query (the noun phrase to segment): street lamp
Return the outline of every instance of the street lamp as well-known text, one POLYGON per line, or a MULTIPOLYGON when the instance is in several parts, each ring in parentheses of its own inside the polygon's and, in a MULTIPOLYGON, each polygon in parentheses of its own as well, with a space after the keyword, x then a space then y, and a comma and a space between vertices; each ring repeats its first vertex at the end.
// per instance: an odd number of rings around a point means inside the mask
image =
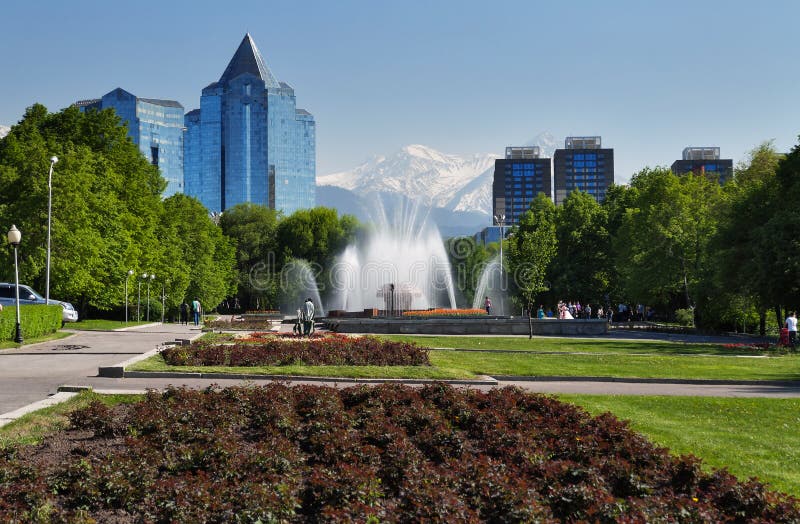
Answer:
POLYGON ((505 288, 503 277, 503 250, 504 232, 504 228, 506 216, 505 214, 499 214, 494 217, 497 223, 500 227, 500 263, 499 267, 500 273, 499 272, 500 280, 500 310, 504 312, 503 296, 503 292, 505 288))
POLYGON ((135 273, 132 269, 127 271, 125 281, 125 322, 127 325, 128 321, 128 281, 130 277, 135 273))
POLYGON ((141 290, 141 286, 142 280, 146 280, 148 278, 148 274, 144 272, 141 276, 141 280, 138 281, 138 285, 137 308, 137 321, 141 321, 140 308, 141 290))
POLYGON ((17 252, 18 247, 21 241, 21 233, 14 224, 8 232, 7 237, 8 243, 12 245, 14 249, 15 284, 16 310, 16 323, 15 342, 21 344, 23 340, 21 332, 20 311, 19 288, 18 263, 17 252))
POLYGON ((149 319, 150 307, 150 285, 153 280, 154 280, 155 276, 154 274, 150 274, 149 279, 147 283, 147 314, 146 319, 149 323, 150 317, 149 319))
POLYGON ((54 166, 58 161, 58 157, 54 156, 49 160, 51 161, 48 179, 48 212, 47 235, 46 271, 46 304, 49 305, 50 277, 51 244, 51 227, 52 205, 52 177, 54 166))
POLYGON ((161 305, 162 306, 161 313, 161 321, 162 325, 164 323, 165 303, 165 282, 162 282, 162 286, 161 305))

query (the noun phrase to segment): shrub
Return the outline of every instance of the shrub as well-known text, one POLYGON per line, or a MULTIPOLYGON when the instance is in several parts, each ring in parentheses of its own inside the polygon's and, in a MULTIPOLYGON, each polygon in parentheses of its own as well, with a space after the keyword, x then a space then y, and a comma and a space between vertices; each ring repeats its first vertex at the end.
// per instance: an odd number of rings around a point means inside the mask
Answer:
MULTIPOLYGON (((20 308, 20 322, 22 334, 24 338, 38 337, 56 332, 62 326, 62 307, 58 305, 27 305, 20 308)), ((9 341, 14 340, 16 332, 16 307, 7 305, 0 314, 0 341, 9 341)))
POLYGON ((23 516, 45 512, 50 522, 320 522, 413 522, 800 522, 800 500, 771 491, 754 479, 742 483, 724 470, 704 472, 697 458, 671 456, 668 450, 656 447, 608 413, 595 418, 574 406, 512 388, 487 391, 459 390, 440 384, 415 388, 394 384, 345 388, 273 384, 263 387, 149 392, 143 401, 109 411, 94 404, 70 417, 77 427, 125 427, 125 439, 106 433, 87 440, 84 435, 55 435, 40 446, 0 451, 0 521, 27 521, 23 516))
POLYGON ((675 313, 676 322, 683 326, 694 326, 694 314, 692 309, 677 309, 675 313))

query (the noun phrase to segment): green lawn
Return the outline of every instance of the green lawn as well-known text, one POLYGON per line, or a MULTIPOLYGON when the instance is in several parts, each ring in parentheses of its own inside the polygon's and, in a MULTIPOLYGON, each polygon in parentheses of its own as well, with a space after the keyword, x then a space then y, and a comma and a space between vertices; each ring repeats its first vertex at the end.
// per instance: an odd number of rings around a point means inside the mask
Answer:
POLYGON ((643 396, 606 396, 559 394, 559 399, 581 405, 594 415, 608 411, 620 418, 631 421, 631 427, 647 436, 655 443, 669 448, 675 454, 693 454, 703 459, 705 464, 719 468, 726 467, 741 480, 755 476, 781 491, 800 496, 800 399, 729 398, 705 397, 643 396))
POLYGON ((569 352, 622 354, 639 353, 693 355, 759 355, 765 352, 727 348, 717 344, 696 344, 662 341, 645 341, 535 337, 531 339, 524 337, 427 336, 384 335, 380 337, 392 340, 417 343, 423 346, 437 348, 528 351, 539 352, 569 352))
POLYGON ((61 331, 38 337, 29 338, 25 338, 22 345, 12 341, 0 341, 0 349, 6 349, 23 347, 27 345, 62 339, 71 336, 73 333, 61 331))
POLYGON ((140 321, 142 322, 131 321, 127 322, 114 320, 96 319, 88 319, 77 322, 68 324, 64 327, 67 329, 82 330, 95 331, 93 330, 108 331, 128 327, 132 327, 151 323, 152 322, 140 321))
POLYGON ((240 367, 205 366, 171 366, 165 363, 161 355, 155 355, 149 358, 136 363, 125 369, 129 371, 181 372, 192 373, 233 373, 267 375, 279 375, 329 377, 358 378, 419 379, 468 379, 475 378, 475 374, 462 369, 437 366, 306 366, 302 365, 280 366, 240 367))
POLYGON ((640 378, 711 379, 746 380, 800 380, 800 356, 788 356, 765 358, 746 358, 687 356, 640 356, 616 354, 606 355, 576 355, 446 351, 430 352, 431 363, 438 367, 466 370, 476 374, 532 376, 584 376, 640 378))
POLYGON ((64 402, 28 414, 0 428, 0 449, 15 444, 27 445, 39 443, 43 437, 67 427, 68 423, 67 413, 87 405, 94 400, 99 400, 109 405, 113 405, 121 403, 132 403, 142 398, 140 395, 101 395, 88 391, 84 391, 64 402))

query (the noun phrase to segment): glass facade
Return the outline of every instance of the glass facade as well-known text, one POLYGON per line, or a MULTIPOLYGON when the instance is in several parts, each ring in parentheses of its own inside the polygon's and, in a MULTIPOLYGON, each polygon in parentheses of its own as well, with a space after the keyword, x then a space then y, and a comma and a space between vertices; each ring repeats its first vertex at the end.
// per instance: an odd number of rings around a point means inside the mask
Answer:
POLYGON ((568 137, 566 141, 567 148, 555 150, 554 160, 555 204, 561 204, 572 190, 579 190, 593 196, 598 202, 602 202, 605 198, 607 188, 614 182, 614 168, 613 149, 599 149, 600 137, 568 137))
POLYGON ((100 99, 76 103, 81 110, 113 108, 122 121, 127 125, 129 135, 145 157, 153 164, 157 166, 167 182, 167 186, 164 192, 165 197, 184 191, 184 107, 176 101, 140 98, 118 87, 100 99))
POLYGON ((219 212, 243 202, 250 202, 278 209, 287 215, 299 209, 313 207, 315 203, 315 123, 312 114, 296 107, 295 91, 285 83, 279 83, 266 66, 250 35, 246 35, 219 81, 207 86, 202 92, 200 109, 186 114, 186 193, 196 197, 212 212, 219 212))
POLYGON ((733 159, 721 159, 717 158, 712 160, 694 159, 684 159, 675 161, 671 167, 672 172, 678 175, 684 175, 690 173, 697 175, 704 176, 712 180, 716 180, 722 185, 733 177, 733 159))
POLYGON ((495 166, 493 188, 493 214, 496 218, 501 215, 505 215, 505 225, 515 225, 519 223, 519 219, 528 209, 532 200, 541 192, 552 199, 551 188, 551 160, 547 158, 508 158, 495 160, 495 166))

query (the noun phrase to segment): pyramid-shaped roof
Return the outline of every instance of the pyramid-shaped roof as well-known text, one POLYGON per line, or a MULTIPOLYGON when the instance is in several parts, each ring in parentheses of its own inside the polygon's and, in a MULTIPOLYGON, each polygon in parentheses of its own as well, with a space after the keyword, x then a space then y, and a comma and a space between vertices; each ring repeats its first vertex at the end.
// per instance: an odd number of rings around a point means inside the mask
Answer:
POLYGON ((247 33, 238 48, 220 79, 218 83, 226 83, 240 75, 246 73, 250 73, 259 77, 264 81, 266 87, 279 87, 279 83, 272 73, 266 65, 251 36, 247 33))

